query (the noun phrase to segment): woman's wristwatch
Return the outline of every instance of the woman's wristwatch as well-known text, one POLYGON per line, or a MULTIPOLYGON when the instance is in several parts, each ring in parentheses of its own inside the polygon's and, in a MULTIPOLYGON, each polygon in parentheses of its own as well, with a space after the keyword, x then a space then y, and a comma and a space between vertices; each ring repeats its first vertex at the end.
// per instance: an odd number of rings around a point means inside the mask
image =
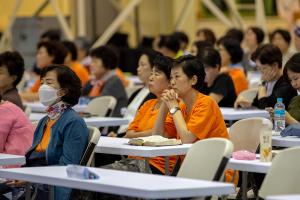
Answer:
POLYGON ((171 115, 173 115, 179 110, 181 109, 177 106, 173 106, 175 107, 172 107, 169 111, 171 115))

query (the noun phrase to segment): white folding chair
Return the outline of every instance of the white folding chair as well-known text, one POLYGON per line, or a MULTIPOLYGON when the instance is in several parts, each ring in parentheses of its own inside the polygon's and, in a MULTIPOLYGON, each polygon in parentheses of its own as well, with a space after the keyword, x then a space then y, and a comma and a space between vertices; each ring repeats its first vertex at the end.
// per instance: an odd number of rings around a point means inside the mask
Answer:
POLYGON ((179 177, 190 178, 195 179, 212 180, 219 181, 222 176, 227 163, 231 155, 233 150, 233 146, 232 142, 227 139, 221 138, 210 138, 208 139, 201 140, 193 144, 190 149, 189 149, 177 175, 179 177))
POLYGON ((101 96, 93 99, 89 102, 85 111, 93 115, 95 115, 103 117, 108 117, 112 115, 113 111, 115 108, 117 101, 113 96, 101 96))
POLYGON ((299 194, 300 194, 300 158, 299 160, 300 152, 300 146, 295 148, 290 148, 283 150, 277 154, 272 162, 272 165, 267 174, 265 178, 259 191, 259 197, 264 198, 271 195, 299 194))
POLYGON ((229 132, 230 140, 233 142, 234 146, 234 151, 243 150, 247 150, 251 152, 255 153, 258 147, 260 140, 260 131, 262 127, 263 123, 263 121, 267 121, 265 122, 269 124, 268 125, 272 130, 272 122, 269 120, 265 118, 258 117, 254 117, 254 118, 243 119, 236 122, 230 127, 229 132))
POLYGON ((89 141, 86 149, 81 159, 80 164, 80 165, 87 166, 91 166, 92 161, 94 156, 94 151, 97 144, 100 138, 101 133, 100 132, 98 128, 94 127, 88 126, 89 132, 89 137, 88 141, 89 141))
MULTIPOLYGON (((236 122, 230 127, 229 132, 229 136, 234 146, 234 151, 245 150, 249 151, 253 153, 256 153, 258 147, 260 142, 260 131, 263 125, 263 122, 267 123, 271 130, 272 128, 272 123, 269 119, 258 117, 253 118, 243 119, 236 122)), ((246 196, 247 194, 247 189, 246 189, 248 182, 248 172, 243 171, 242 174, 243 188, 245 189, 239 191, 238 196, 241 195, 246 196)), ((236 172, 234 170, 234 174, 232 178, 232 181, 234 181, 236 172)), ((257 188, 252 189, 256 195, 257 193, 257 188)), ((253 178, 251 175, 250 177, 250 181, 252 184, 253 180, 253 178)))
POLYGON ((242 91, 239 95, 239 96, 243 96, 243 97, 251 102, 253 102, 253 101, 257 94, 258 90, 257 88, 251 88, 253 89, 249 89, 242 91))

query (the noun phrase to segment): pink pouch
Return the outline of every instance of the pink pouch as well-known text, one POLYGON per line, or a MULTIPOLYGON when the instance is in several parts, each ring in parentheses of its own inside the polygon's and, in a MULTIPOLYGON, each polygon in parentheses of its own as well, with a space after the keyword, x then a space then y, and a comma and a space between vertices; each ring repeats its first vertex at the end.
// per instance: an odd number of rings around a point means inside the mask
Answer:
POLYGON ((242 150, 234 152, 233 151, 232 156, 233 158, 239 160, 255 160, 256 158, 256 154, 248 151, 246 150, 242 150))

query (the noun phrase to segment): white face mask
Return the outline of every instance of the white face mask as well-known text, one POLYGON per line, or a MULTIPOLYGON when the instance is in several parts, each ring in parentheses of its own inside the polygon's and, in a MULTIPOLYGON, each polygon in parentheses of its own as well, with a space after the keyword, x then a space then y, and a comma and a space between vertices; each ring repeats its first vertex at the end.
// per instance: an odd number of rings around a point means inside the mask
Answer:
POLYGON ((39 99, 42 104, 46 106, 49 106, 53 104, 58 99, 58 95, 57 94, 58 90, 48 85, 44 84, 39 88, 38 95, 39 93, 39 99))

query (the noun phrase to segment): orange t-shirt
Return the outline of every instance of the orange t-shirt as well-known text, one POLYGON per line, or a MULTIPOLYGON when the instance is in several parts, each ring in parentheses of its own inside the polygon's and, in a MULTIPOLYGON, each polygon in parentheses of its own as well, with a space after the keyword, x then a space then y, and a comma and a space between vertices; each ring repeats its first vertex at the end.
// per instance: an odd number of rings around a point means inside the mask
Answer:
POLYGON ((237 95, 241 92, 247 89, 248 89, 248 82, 245 74, 242 69, 236 68, 231 68, 228 74, 231 78, 234 84, 236 95, 237 95))
MULTIPOLYGON (((225 123, 219 107, 217 103, 210 97, 198 92, 197 99, 189 113, 187 113, 185 107, 181 109, 184 118, 187 126, 187 129, 197 137, 197 140, 214 137, 229 138, 229 137, 225 123)), ((177 136, 176 131, 171 132, 167 130, 177 130, 174 123, 166 123, 172 120, 172 118, 169 114, 170 119, 166 119, 165 128, 167 128, 166 132, 170 135, 175 136, 173 137, 179 137, 179 135, 177 136)))
POLYGON ((77 62, 72 62, 71 68, 76 74, 80 79, 81 80, 81 84, 83 85, 87 84, 86 83, 89 79, 89 74, 88 70, 84 67, 83 66, 83 65, 76 61, 77 62))
POLYGON ((51 129, 54 124, 56 120, 51 120, 51 119, 47 122, 46 127, 46 128, 43 135, 41 142, 37 145, 36 150, 38 152, 45 152, 48 146, 50 140, 51 134, 51 129))
MULTIPOLYGON (((186 107, 182 108, 181 110, 187 126, 187 129, 197 137, 197 140, 195 141, 207 138, 218 137, 225 138, 229 139, 229 137, 225 123, 222 114, 218 105, 212 98, 203 94, 199 93, 198 92, 197 99, 189 113, 186 112, 186 107)), ((176 128, 174 123, 167 123, 173 119, 168 119, 165 123, 165 131, 170 135, 175 133, 178 139, 180 137, 176 133, 176 128), (175 131, 169 131, 174 129, 175 131)), ((233 175, 232 171, 226 171, 226 180, 231 180, 232 175, 233 175)), ((172 118, 170 115, 168 117, 172 118)))
POLYGON ((40 78, 41 77, 38 77, 35 82, 30 89, 30 92, 35 93, 37 93, 39 89, 41 83, 40 78))
POLYGON ((118 77, 122 82, 124 87, 127 87, 129 84, 129 82, 126 78, 124 74, 121 70, 120 68, 116 68, 115 71, 115 72, 118 77))
MULTIPOLYGON (((134 119, 129 125, 128 130, 141 131, 149 130, 150 129, 154 128, 155 122, 159 112, 159 109, 153 109, 156 104, 158 100, 156 99, 152 99, 147 101, 140 107, 140 108, 137 112, 137 113, 134 119)), ((149 163, 155 167, 160 171, 165 174, 165 161, 164 157, 157 157, 149 159, 149 163)), ((176 162, 176 157, 174 156, 170 156, 169 161, 169 171, 173 171, 172 170, 176 162)), ((138 157, 133 157, 136 158, 138 157)))

